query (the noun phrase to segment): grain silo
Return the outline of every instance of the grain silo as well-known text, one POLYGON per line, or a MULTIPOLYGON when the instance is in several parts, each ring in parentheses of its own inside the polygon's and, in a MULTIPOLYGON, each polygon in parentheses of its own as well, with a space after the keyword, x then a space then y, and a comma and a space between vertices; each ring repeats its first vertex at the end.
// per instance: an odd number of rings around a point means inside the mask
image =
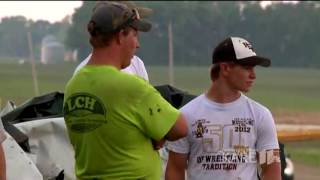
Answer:
POLYGON ((57 41, 57 40, 54 36, 50 35, 46 35, 42 40, 41 47, 41 63, 46 64, 51 64, 61 62, 65 61, 64 60, 64 56, 65 50, 64 45, 57 41))

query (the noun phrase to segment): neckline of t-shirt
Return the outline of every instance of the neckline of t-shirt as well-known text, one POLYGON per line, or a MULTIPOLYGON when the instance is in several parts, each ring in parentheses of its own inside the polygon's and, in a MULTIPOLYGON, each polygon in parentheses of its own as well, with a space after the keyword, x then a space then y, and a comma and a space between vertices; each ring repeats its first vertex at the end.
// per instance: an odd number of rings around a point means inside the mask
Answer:
POLYGON ((117 70, 117 68, 111 65, 106 65, 98 64, 100 65, 96 64, 87 64, 83 67, 92 68, 108 68, 117 70))
POLYGON ((245 95, 241 93, 240 97, 233 101, 234 102, 223 103, 219 103, 212 100, 207 97, 205 93, 203 94, 202 95, 205 100, 206 104, 209 104, 207 105, 212 106, 216 108, 222 109, 233 108, 241 104, 246 98, 246 96, 245 95))

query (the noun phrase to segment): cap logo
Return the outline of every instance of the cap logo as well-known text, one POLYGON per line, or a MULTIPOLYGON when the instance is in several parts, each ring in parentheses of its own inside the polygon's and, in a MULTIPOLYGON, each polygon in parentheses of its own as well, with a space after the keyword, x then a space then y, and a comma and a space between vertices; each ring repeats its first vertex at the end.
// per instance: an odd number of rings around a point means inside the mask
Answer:
POLYGON ((233 44, 236 57, 237 60, 253 56, 256 56, 256 53, 255 53, 251 44, 252 43, 250 43, 244 39, 237 37, 232 37, 231 39, 233 44))
POLYGON ((242 42, 243 45, 247 48, 252 50, 253 51, 252 45, 250 43, 246 42, 242 42))
POLYGON ((138 21, 140 19, 140 15, 137 9, 135 8, 133 10, 134 16, 138 21))

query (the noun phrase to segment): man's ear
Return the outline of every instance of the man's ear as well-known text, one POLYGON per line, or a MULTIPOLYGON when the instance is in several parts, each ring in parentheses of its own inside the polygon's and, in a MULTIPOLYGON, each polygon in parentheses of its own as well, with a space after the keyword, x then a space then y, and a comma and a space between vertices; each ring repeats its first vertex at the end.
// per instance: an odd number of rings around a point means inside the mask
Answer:
POLYGON ((228 74, 230 70, 230 66, 226 63, 220 63, 219 66, 220 66, 220 70, 222 75, 227 75, 228 74))
POLYGON ((121 31, 117 33, 115 37, 116 43, 119 44, 119 45, 123 43, 123 40, 124 34, 123 30, 119 30, 121 31))

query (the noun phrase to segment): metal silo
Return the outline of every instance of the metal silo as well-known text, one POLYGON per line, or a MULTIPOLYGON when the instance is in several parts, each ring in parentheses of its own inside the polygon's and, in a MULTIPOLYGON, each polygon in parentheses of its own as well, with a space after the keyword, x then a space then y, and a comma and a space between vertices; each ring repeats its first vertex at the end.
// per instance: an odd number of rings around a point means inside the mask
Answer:
POLYGON ((46 64, 50 64, 54 63, 63 62, 64 60, 64 56, 65 50, 64 45, 57 41, 57 40, 54 36, 50 35, 46 35, 42 40, 41 47, 41 63, 46 64))

